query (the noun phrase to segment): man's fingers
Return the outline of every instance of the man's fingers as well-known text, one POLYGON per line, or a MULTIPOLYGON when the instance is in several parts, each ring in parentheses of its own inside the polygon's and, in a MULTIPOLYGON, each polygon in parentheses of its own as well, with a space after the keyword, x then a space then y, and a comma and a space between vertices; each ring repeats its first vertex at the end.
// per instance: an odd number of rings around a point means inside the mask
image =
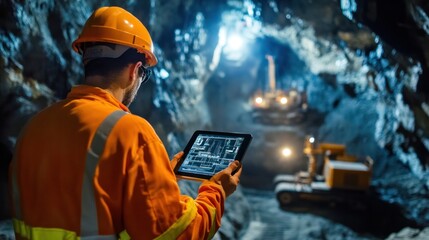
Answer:
POLYGON ((182 151, 178 152, 173 158, 173 160, 177 160, 176 161, 178 160, 183 156, 184 152, 182 151))
POLYGON ((241 174, 241 163, 237 160, 233 161, 228 167, 214 175, 210 180, 211 181, 215 182, 221 185, 223 188, 227 197, 233 193, 236 189, 239 183, 239 179, 241 174))
POLYGON ((182 150, 181 152, 177 153, 170 162, 171 167, 174 169, 176 166, 178 162, 183 155, 184 154, 182 150))

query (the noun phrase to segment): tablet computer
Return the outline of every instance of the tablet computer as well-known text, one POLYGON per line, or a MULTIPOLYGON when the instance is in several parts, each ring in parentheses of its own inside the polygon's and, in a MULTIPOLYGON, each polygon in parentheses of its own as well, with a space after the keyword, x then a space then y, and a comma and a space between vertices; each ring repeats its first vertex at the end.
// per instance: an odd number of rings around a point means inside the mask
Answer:
POLYGON ((177 164, 174 170, 177 177, 186 179, 203 181, 201 180, 210 179, 213 175, 229 166, 229 164, 235 160, 241 161, 252 139, 252 135, 245 133, 221 132, 197 130, 194 133, 187 144, 184 150, 184 154, 177 164))

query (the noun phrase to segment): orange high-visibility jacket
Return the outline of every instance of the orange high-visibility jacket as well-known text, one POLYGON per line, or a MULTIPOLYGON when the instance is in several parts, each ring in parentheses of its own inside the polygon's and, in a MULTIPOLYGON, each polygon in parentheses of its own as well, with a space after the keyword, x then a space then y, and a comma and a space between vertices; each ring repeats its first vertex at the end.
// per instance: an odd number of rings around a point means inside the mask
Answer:
POLYGON ((14 207, 14 231, 17 239, 123 239, 206 239, 212 237, 219 228, 224 206, 225 194, 221 186, 215 183, 206 181, 201 184, 198 196, 194 199, 181 194, 166 151, 161 141, 149 123, 141 117, 129 113, 128 109, 108 92, 96 87, 82 85, 74 87, 65 99, 45 109, 31 119, 24 129, 16 146, 15 154, 10 169, 11 195, 14 207))

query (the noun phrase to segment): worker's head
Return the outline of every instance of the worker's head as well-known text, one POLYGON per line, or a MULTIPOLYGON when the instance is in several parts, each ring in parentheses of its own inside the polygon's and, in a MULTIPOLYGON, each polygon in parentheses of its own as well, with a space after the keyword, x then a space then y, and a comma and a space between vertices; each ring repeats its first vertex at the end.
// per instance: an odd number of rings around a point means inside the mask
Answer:
MULTIPOLYGON (((93 13, 86 22, 80 35, 72 44, 73 49, 82 55, 85 51, 85 43, 100 42, 116 44, 125 46, 136 49, 138 53, 143 54, 146 60, 145 67, 151 67, 156 65, 157 60, 154 54, 153 43, 150 35, 145 26, 133 15, 127 11, 119 7, 101 7, 93 12, 93 13)), ((103 52, 100 52, 98 57, 103 57, 103 52)), ((115 57, 110 55, 106 57, 115 57)))
POLYGON ((129 79, 134 78, 139 80, 131 82, 132 88, 127 88, 127 95, 132 95, 129 100, 124 99, 124 104, 128 105, 127 101, 131 102, 141 83, 148 79, 148 68, 156 65, 157 60, 154 54, 152 39, 149 33, 143 24, 134 15, 119 7, 102 7, 94 11, 85 24, 81 33, 77 39, 73 42, 72 46, 75 51, 82 55, 83 62, 85 66, 85 78, 93 76, 100 76, 106 79, 112 79, 125 72, 129 74, 129 79))

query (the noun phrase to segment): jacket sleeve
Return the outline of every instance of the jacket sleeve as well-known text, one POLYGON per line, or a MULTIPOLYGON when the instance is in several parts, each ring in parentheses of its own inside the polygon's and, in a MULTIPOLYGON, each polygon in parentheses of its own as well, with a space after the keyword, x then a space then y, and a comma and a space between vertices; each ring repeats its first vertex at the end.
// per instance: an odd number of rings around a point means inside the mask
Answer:
POLYGON ((224 205, 225 195, 223 190, 221 186, 212 182, 206 181, 202 183, 199 189, 198 195, 195 201, 197 208, 197 213, 195 217, 184 232, 180 236, 178 239, 211 239, 219 228, 221 224, 221 218, 223 214, 224 209, 224 205))
POLYGON ((132 239, 183 239, 208 239, 212 237, 219 227, 223 211, 225 196, 224 192, 221 186, 215 183, 207 181, 202 183, 199 189, 199 193, 196 199, 181 195, 175 176, 171 168, 169 159, 165 148, 160 140, 156 139, 146 143, 138 148, 136 157, 128 162, 127 165, 123 205, 123 220, 125 229, 132 239))

